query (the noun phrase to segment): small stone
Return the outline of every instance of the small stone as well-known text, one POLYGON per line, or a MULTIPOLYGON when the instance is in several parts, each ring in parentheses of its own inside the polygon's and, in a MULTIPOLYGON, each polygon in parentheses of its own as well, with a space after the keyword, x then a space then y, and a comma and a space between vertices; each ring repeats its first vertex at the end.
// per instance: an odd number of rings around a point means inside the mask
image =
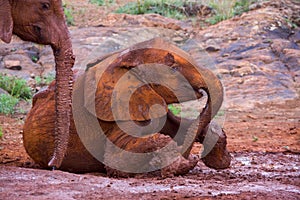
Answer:
POLYGON ((246 67, 239 68, 234 70, 231 71, 233 72, 231 72, 233 76, 241 77, 252 74, 254 73, 253 69, 250 67, 246 66, 246 67))
POLYGON ((4 63, 5 68, 12 70, 20 70, 23 68, 19 65, 21 64, 19 60, 5 60, 4 63))
POLYGON ((208 46, 207 48, 206 46, 206 51, 211 52, 215 52, 220 50, 221 49, 217 46, 208 46))
POLYGON ((240 79, 237 80, 238 85, 239 84, 243 84, 244 82, 244 80, 240 78, 240 79))
POLYGON ((215 35, 212 33, 206 33, 202 36, 207 39, 210 38, 211 38, 215 35))
POLYGON ((289 130, 289 134, 291 134, 292 135, 297 134, 297 128, 295 127, 291 127, 289 130))
POLYGON ((259 30, 259 26, 257 25, 255 26, 253 26, 252 29, 254 31, 258 31, 259 30))
POLYGON ((249 10, 252 10, 257 9, 262 7, 262 5, 258 3, 253 3, 255 4, 252 4, 249 6, 249 10))
POLYGON ((172 40, 175 42, 182 42, 184 39, 181 37, 174 37, 172 40))
POLYGON ((216 40, 210 39, 206 41, 206 50, 210 52, 212 52, 219 51, 221 48, 219 44, 221 41, 222 40, 216 40))
POLYGON ((219 74, 230 74, 230 71, 227 69, 218 69, 217 72, 219 74))

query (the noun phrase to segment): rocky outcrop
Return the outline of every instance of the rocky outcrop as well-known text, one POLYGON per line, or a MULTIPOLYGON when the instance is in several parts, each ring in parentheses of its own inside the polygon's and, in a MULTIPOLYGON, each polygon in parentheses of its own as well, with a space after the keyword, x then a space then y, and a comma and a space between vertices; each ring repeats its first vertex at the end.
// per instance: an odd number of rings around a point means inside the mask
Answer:
MULTIPOLYGON (((193 27, 186 23, 151 14, 137 16, 122 14, 112 14, 105 17, 99 23, 99 27, 77 28, 72 28, 71 32, 73 40, 74 50, 77 58, 75 68, 84 70, 87 63, 96 58, 109 53, 155 37, 161 37, 171 40, 188 52, 201 64, 208 67, 221 76, 226 91, 227 101, 227 108, 239 110, 251 109, 257 104, 271 101, 282 102, 299 97, 300 69, 300 55, 299 51, 300 39, 299 18, 300 3, 292 0, 261 1, 251 6, 251 11, 234 18, 200 30, 202 27, 193 27)), ((54 60, 50 52, 50 48, 20 41, 16 38, 12 44, 0 44, 0 71, 11 74, 29 78, 33 75, 45 75, 54 70, 54 60)))
POLYGON ((215 51, 208 51, 207 56, 214 61, 215 65, 208 66, 220 74, 226 89, 227 103, 227 108, 242 110, 252 109, 257 104, 273 101, 274 102, 284 102, 290 99, 299 98, 300 67, 300 58, 299 37, 300 29, 293 26, 290 21, 295 13, 290 10, 300 9, 299 5, 294 4, 290 1, 276 1, 263 4, 261 8, 244 14, 240 17, 236 17, 230 20, 225 21, 201 31, 197 32, 195 40, 206 50, 211 49, 215 51), (217 44, 217 48, 210 44, 217 44))
POLYGON ((22 41, 16 37, 13 38, 13 43, 7 44, 0 42, 0 72, 24 78, 28 81, 36 76, 41 76, 46 75, 54 70, 55 65, 53 56, 51 52, 51 48, 47 46, 37 45, 33 43, 27 42, 22 41))

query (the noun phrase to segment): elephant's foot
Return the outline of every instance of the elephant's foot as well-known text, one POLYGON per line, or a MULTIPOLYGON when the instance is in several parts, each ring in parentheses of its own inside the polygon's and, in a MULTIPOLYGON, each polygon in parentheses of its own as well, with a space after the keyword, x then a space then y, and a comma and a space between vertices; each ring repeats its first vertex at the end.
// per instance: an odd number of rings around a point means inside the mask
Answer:
POLYGON ((163 178, 176 176, 177 175, 182 175, 186 174, 196 166, 199 160, 198 156, 190 155, 188 159, 186 159, 182 156, 179 156, 173 163, 162 169, 161 170, 161 175, 163 178))
POLYGON ((137 174, 133 173, 129 173, 114 169, 107 166, 105 166, 106 172, 106 173, 109 177, 124 178, 134 177, 137 174))
POLYGON ((224 132, 221 127, 218 126, 218 124, 213 122, 210 125, 207 132, 206 137, 210 137, 209 138, 204 140, 203 143, 204 147, 204 151, 202 153, 202 160, 206 166, 216 169, 224 169, 229 167, 231 162, 231 157, 226 147, 227 143, 226 140, 226 136, 224 132))
MULTIPOLYGON (((162 178, 173 177, 173 176, 182 175, 186 174, 196 166, 199 160, 199 157, 190 155, 188 159, 186 159, 182 156, 178 156, 175 160, 174 162, 167 166, 160 169, 160 173, 162 178)), ((138 174, 141 174, 139 173, 130 173, 111 168, 112 167, 105 166, 106 172, 108 176, 113 177, 121 177, 125 178, 129 177, 133 177, 138 174)), ((150 169, 154 166, 151 166, 154 162, 161 159, 162 158, 158 158, 154 157, 148 164, 150 165, 149 169, 150 169)), ((155 170, 157 171, 149 171, 144 173, 154 173, 158 172, 159 174, 159 170, 155 170)), ((137 162, 136 165, 138 165, 137 162)), ((159 164, 162 165, 162 163, 159 164)))

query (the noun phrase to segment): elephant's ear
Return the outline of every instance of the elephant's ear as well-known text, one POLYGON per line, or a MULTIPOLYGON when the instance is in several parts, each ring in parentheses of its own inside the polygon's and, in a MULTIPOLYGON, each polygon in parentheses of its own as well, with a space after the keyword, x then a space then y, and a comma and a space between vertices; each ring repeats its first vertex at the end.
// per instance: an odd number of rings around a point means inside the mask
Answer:
POLYGON ((13 21, 11 11, 11 7, 9 3, 9 0, 0 0, 0 39, 5 42, 8 43, 11 41, 13 29, 13 21))
POLYGON ((111 56, 89 69, 85 78, 85 93, 84 91, 85 101, 84 106, 99 119, 106 121, 123 121, 128 120, 143 121, 161 117, 166 115, 168 108, 164 99, 152 89, 152 87, 130 71, 130 68, 120 66, 116 67, 112 62, 118 57, 119 53, 111 56))

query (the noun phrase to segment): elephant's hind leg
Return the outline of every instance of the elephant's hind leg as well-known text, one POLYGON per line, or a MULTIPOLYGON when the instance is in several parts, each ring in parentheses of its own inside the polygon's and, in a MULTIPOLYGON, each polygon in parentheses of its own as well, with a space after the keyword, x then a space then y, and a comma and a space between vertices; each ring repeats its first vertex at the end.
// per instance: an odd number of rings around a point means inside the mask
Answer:
POLYGON ((161 174, 163 177, 177 175, 187 174, 191 168, 192 170, 197 163, 196 159, 185 159, 180 153, 178 145, 173 141, 171 137, 162 134, 156 133, 142 137, 134 137, 124 132, 116 125, 107 136, 110 141, 106 145, 104 159, 106 167, 107 173, 109 176, 126 177, 134 176, 134 174, 151 172, 161 170, 161 174))

